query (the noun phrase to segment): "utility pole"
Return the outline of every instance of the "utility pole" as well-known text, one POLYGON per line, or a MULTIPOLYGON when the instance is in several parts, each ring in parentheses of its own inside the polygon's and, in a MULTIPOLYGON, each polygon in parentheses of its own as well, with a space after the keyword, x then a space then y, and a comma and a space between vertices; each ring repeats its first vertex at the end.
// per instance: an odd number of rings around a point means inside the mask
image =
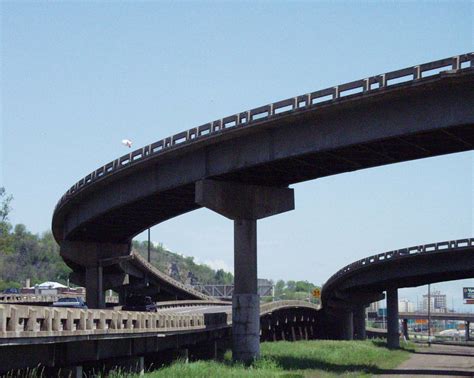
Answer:
POLYGON ((428 284, 428 345, 431 346, 431 301, 430 288, 430 284, 428 284))
POLYGON ((151 260, 151 251, 150 247, 151 249, 150 238, 150 227, 148 230, 148 261, 150 264, 151 260))

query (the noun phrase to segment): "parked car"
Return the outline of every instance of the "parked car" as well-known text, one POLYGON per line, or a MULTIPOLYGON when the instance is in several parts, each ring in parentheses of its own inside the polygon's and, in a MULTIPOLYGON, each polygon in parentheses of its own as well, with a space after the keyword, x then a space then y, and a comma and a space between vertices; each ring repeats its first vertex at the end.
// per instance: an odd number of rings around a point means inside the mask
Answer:
POLYGON ((82 297, 68 297, 64 298, 60 298, 55 302, 51 305, 54 307, 78 308, 87 309, 87 306, 82 297))
POLYGON ((126 298, 125 304, 122 308, 122 310, 129 311, 138 311, 157 312, 157 306, 152 300, 150 296, 134 295, 126 298))

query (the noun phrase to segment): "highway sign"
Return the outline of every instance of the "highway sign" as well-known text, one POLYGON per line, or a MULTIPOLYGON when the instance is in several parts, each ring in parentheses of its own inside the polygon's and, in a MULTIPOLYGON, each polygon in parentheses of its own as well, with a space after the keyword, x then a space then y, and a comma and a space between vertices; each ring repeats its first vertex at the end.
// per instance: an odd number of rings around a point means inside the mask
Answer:
POLYGON ((321 290, 318 288, 314 288, 316 289, 313 289, 312 293, 313 297, 318 298, 322 297, 321 296, 321 290))
POLYGON ((469 299, 473 299, 474 301, 474 287, 464 287, 463 290, 463 299, 467 300, 469 299))
POLYGON ((428 324, 428 320, 426 319, 416 319, 415 322, 417 324, 428 324))

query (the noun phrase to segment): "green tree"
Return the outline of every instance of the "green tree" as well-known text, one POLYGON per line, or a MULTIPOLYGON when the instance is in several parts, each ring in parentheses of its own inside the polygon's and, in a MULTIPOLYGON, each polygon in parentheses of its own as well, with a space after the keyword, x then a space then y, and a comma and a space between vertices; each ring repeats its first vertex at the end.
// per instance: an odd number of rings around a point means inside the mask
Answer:
POLYGON ((285 281, 281 280, 278 280, 275 285, 275 297, 278 298, 282 298, 283 294, 284 294, 285 286, 285 281))
POLYGON ((7 195, 4 187, 0 187, 0 222, 7 222, 8 220, 8 216, 11 211, 11 208, 10 204, 13 199, 13 195, 7 195))
MULTIPOLYGON (((10 204, 13 199, 12 195, 7 195, 4 187, 0 187, 0 254, 10 254, 13 250, 11 232, 12 227, 8 220, 9 213, 11 212, 11 208, 10 204)), ((0 266, 2 263, 0 260, 0 266)))

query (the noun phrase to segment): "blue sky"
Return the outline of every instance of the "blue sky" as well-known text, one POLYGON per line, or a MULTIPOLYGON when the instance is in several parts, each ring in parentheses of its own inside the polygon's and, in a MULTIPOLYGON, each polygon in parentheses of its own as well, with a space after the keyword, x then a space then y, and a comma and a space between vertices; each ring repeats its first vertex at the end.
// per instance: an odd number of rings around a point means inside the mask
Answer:
MULTIPOLYGON (((90 171, 126 152, 120 141, 128 137, 139 147, 175 133, 233 113, 281 99, 376 74, 474 50, 474 3, 469 1, 431 2, 56 2, 4 2, 0 3, 1 25, 1 73, 0 184, 14 195, 12 222, 25 224, 35 233, 49 229, 54 205, 66 189, 90 171)), ((371 254, 422 243, 473 236, 473 153, 469 152, 353 172, 295 185, 297 210, 260 221, 258 226, 259 276, 277 279, 303 279, 321 284, 333 273, 348 263, 371 254)), ((152 240, 164 243, 168 248, 212 265, 231 268, 233 263, 232 222, 207 210, 198 210, 152 228, 152 240)), ((454 298, 455 308, 461 305, 461 287, 474 285, 474 279, 435 286, 454 298)), ((401 290, 400 296, 415 299, 427 288, 401 290)))

